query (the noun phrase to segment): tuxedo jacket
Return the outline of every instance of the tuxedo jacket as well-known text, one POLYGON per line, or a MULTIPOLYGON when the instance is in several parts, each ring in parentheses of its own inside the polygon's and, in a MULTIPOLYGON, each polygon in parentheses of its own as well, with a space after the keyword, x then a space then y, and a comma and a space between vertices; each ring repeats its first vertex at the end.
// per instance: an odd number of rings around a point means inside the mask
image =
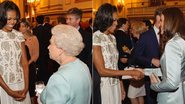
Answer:
POLYGON ((83 39, 83 41, 85 45, 84 49, 82 51, 77 57, 85 63, 86 63, 90 70, 91 72, 92 66, 92 34, 91 34, 87 32, 81 28, 80 27, 79 31, 83 39))
POLYGON ((89 26, 84 30, 92 34, 92 28, 89 26))
POLYGON ((127 47, 129 50, 132 49, 132 41, 129 35, 123 31, 121 30, 117 30, 116 32, 115 30, 115 35, 117 46, 117 47, 119 54, 119 58, 118 65, 119 69, 123 69, 127 66, 129 65, 127 63, 125 64, 120 61, 120 59, 125 57, 126 58, 130 57, 129 56, 129 54, 125 52, 124 53, 123 47, 127 47))

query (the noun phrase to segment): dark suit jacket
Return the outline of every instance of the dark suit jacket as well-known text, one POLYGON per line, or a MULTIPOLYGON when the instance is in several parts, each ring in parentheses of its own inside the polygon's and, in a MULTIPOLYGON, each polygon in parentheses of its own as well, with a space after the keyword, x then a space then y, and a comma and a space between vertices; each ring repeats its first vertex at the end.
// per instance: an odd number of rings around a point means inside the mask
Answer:
POLYGON ((127 47, 130 49, 132 49, 132 44, 130 36, 126 33, 121 30, 117 30, 116 32, 115 30, 115 35, 117 44, 117 48, 119 53, 119 58, 118 65, 119 69, 123 69, 129 64, 123 64, 120 60, 120 58, 124 58, 124 57, 128 58, 129 56, 129 54, 123 51, 122 47, 126 46, 127 47))
POLYGON ((45 34, 46 33, 43 25, 39 25, 33 29, 33 34, 36 35, 39 43, 39 56, 37 62, 39 69, 38 74, 39 80, 41 80, 45 82, 46 85, 48 79, 47 79, 46 75, 47 77, 46 72, 47 66, 48 64, 49 54, 48 54, 49 52, 47 48, 49 43, 48 39, 45 34))
MULTIPOLYGON (((48 74, 47 78, 49 79, 49 78, 53 73, 57 71, 60 66, 57 62, 53 60, 48 57, 49 58, 48 61, 48 65, 47 69, 48 67, 47 74, 48 74)), ((48 47, 50 43, 49 40, 50 40, 52 35, 51 30, 53 27, 51 24, 47 23, 46 23, 42 26, 44 26, 44 32, 45 30, 44 36, 46 37, 43 37, 47 39, 45 39, 46 43, 47 48, 48 47)), ((48 51, 48 48, 47 49, 48 51)))
POLYGON ((149 30, 145 32, 141 35, 139 40, 138 41, 137 46, 136 44, 134 51, 135 49, 135 52, 136 64, 142 67, 146 67, 151 68, 149 67, 154 67, 151 63, 152 58, 158 58, 159 60, 160 56, 160 53, 159 46, 155 32, 153 28, 150 28, 149 30))
POLYGON ((41 56, 48 57, 49 59, 49 55, 48 52, 49 54, 48 47, 50 43, 49 41, 51 37, 51 30, 52 26, 51 25, 46 23, 43 27, 43 25, 39 25, 33 29, 33 34, 37 36, 39 43, 39 58, 41 56))
POLYGON ((47 51, 46 53, 47 50, 47 48, 46 44, 48 44, 46 40, 47 40, 46 36, 45 35, 45 30, 43 25, 38 25, 37 27, 33 28, 33 34, 36 35, 37 38, 39 43, 39 57, 42 55, 46 55, 47 51))
POLYGON ((92 34, 91 34, 87 32, 81 28, 79 30, 80 34, 81 33, 83 40, 83 41, 85 45, 84 49, 82 51, 77 57, 85 63, 86 63, 90 70, 91 72, 92 66, 92 34))
POLYGON ((45 23, 44 26, 45 35, 44 33, 46 40, 48 43, 47 45, 51 44, 49 42, 50 38, 51 40, 52 33, 51 35, 51 30, 53 26, 48 23, 45 23))
POLYGON ((93 70, 92 68, 93 72, 92 76, 93 84, 93 90, 92 94, 93 92, 92 96, 94 96, 92 98, 92 102, 94 102, 90 104, 101 104, 101 93, 100 88, 101 78, 98 72, 97 71, 96 67, 93 65, 93 70))
POLYGON ((89 26, 84 30, 92 34, 92 28, 89 26))

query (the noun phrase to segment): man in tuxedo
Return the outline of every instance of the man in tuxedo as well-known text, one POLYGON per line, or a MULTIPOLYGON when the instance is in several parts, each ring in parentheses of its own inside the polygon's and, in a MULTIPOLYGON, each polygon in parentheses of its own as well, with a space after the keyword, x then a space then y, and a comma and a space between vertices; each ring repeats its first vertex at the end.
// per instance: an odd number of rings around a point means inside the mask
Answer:
POLYGON ((57 23, 60 24, 66 24, 66 20, 65 17, 61 16, 57 17, 57 23))
POLYGON ((87 64, 87 66, 88 66, 92 76, 92 33, 90 33, 82 29, 82 26, 81 28, 80 23, 82 18, 82 14, 83 14, 81 10, 75 7, 73 8, 72 8, 67 11, 66 18, 66 22, 67 24, 72 26, 76 28, 77 30, 78 28, 78 30, 82 36, 83 40, 83 42, 85 46, 81 53, 77 56, 80 60, 87 64))
POLYGON ((92 34, 92 27, 93 29, 92 22, 92 18, 90 18, 89 21, 89 25, 85 30, 91 34, 92 34))
MULTIPOLYGON (((45 38, 46 44, 44 44, 48 47, 50 43, 49 41, 50 41, 52 33, 51 34, 51 30, 53 27, 50 23, 50 18, 48 17, 46 17, 45 16, 43 25, 44 29, 44 34, 43 34, 45 38)), ((48 60, 46 72, 46 77, 47 81, 48 81, 50 77, 53 73, 57 71, 60 66, 57 62, 53 60, 48 57, 48 58, 47 62, 48 60)))
MULTIPOLYGON (((160 65, 159 59, 160 59, 159 39, 159 30, 161 23, 160 18, 161 12, 162 14, 162 9, 159 9, 155 11, 155 13, 154 18, 155 16, 154 26, 147 31, 143 33, 138 41, 138 43, 135 47, 135 54, 136 64, 140 66, 141 67, 146 68, 150 68, 159 67, 160 65)), ((146 91, 145 104, 155 104, 157 103, 156 100, 157 93, 150 89, 150 81, 148 77, 145 77, 145 85, 146 91)))
POLYGON ((47 48, 49 44, 49 43, 48 39, 51 38, 47 36, 45 29, 43 25, 44 21, 44 16, 40 15, 41 16, 37 16, 36 19, 36 20, 38 24, 34 29, 33 27, 33 34, 37 36, 39 43, 39 57, 37 61, 37 62, 39 68, 38 75, 38 80, 40 80, 44 81, 45 85, 46 84, 48 79, 47 79, 46 75, 47 77, 47 68, 49 56, 49 52, 47 48))
POLYGON ((91 34, 82 29, 82 26, 81 28, 80 24, 82 17, 82 11, 79 9, 75 7, 76 8, 72 8, 67 11, 66 18, 66 23, 69 25, 73 26, 77 29, 78 29, 82 36, 83 40, 83 41, 85 45, 84 49, 82 51, 77 57, 85 63, 86 63, 90 70, 91 72, 92 66, 92 53, 91 55, 92 49, 92 32, 91 34))
POLYGON ((119 69, 123 69, 122 70, 127 66, 128 66, 128 65, 127 61, 129 56, 129 52, 132 48, 133 47, 132 44, 132 39, 130 35, 128 33, 129 23, 127 19, 125 18, 119 18, 117 22, 118 22, 117 28, 119 28, 115 31, 116 43, 117 41, 117 46, 119 53, 119 61, 118 65, 119 69))
MULTIPOLYGON (((128 62, 127 61, 130 54, 129 55, 129 51, 133 48, 132 39, 130 35, 128 33, 129 23, 127 19, 125 18, 119 18, 117 22, 118 22, 117 28, 118 28, 115 32, 116 41, 117 43, 117 47, 119 54, 118 68, 121 70, 125 70, 123 69, 128 66, 128 62)), ((124 98, 123 104, 131 104, 130 101, 126 95, 127 95, 129 85, 130 81, 131 80, 123 80, 124 87, 126 92, 125 99, 124 98)))
POLYGON ((50 24, 50 18, 49 17, 45 17, 44 19, 44 23, 42 24, 44 28, 44 32, 45 34, 44 35, 46 39, 46 43, 48 43, 45 45, 49 46, 50 42, 49 41, 51 37, 51 30, 53 26, 50 24))

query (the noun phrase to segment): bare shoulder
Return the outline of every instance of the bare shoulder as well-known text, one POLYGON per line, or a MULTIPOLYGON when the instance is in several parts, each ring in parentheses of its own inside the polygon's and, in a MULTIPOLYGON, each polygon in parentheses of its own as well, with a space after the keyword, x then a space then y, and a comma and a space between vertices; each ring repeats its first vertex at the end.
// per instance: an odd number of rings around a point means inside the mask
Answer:
POLYGON ((31 42, 32 41, 36 41, 37 39, 38 38, 34 35, 30 37, 31 42))

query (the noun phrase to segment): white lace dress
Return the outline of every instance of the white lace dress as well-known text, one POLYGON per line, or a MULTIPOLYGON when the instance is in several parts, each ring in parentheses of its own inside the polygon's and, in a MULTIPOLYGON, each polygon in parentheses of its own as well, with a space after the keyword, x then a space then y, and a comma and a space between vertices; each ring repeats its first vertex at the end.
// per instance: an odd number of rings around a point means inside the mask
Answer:
MULTIPOLYGON (((116 46, 116 40, 114 36, 110 34, 111 35, 107 35, 99 31, 96 31, 93 35, 93 46, 100 46, 101 48, 104 61, 105 65, 105 68, 109 68, 114 70, 118 70, 118 52, 116 46)), ((101 90, 102 104, 121 104, 121 95, 120 82, 118 78, 114 77, 101 77, 101 83, 100 87, 101 90)))
MULTIPOLYGON (((12 30, 12 32, 7 32, 0 30, 0 74, 5 82, 11 89, 15 91, 16 90, 23 90, 24 88, 24 78, 23 69, 20 62, 21 58, 21 53, 22 55, 21 48, 21 42, 25 41, 24 40, 23 35, 15 30, 12 30)), ((1 86, 0 88, 0 104, 30 104, 30 100, 29 93, 27 93, 27 95, 24 101, 17 101, 6 93, 4 89, 1 86)))

